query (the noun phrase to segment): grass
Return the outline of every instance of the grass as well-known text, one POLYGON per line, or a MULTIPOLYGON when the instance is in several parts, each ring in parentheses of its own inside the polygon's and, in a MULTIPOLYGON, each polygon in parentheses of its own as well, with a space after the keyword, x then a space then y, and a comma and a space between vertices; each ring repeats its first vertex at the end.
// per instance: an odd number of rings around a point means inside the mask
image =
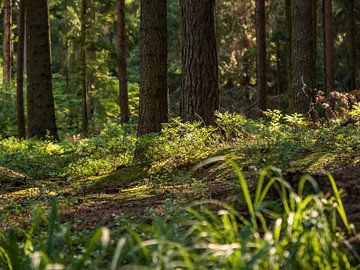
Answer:
POLYGON ((241 213, 231 206, 214 201, 195 203, 187 209, 178 208, 170 215, 154 217, 150 224, 125 220, 111 231, 105 227, 100 227, 88 239, 88 233, 72 234, 69 226, 58 223, 58 206, 54 198, 48 215, 44 215, 42 211, 36 211, 32 224, 25 230, 11 230, 6 233, 1 232, 0 259, 3 269, 182 269, 302 269, 306 268, 327 269, 355 269, 359 262, 356 257, 356 251, 346 240, 354 233, 352 228, 348 223, 335 182, 329 178, 333 187, 334 197, 327 197, 322 193, 304 193, 306 183, 317 186, 312 178, 303 178, 297 192, 282 178, 279 170, 271 168, 262 172, 256 188, 255 196, 251 196, 245 180, 236 164, 229 160, 238 175, 241 191, 238 196, 244 199, 248 210, 241 213), (271 195, 270 189, 278 190, 277 196, 271 195), (343 224, 336 223, 339 217, 343 224))

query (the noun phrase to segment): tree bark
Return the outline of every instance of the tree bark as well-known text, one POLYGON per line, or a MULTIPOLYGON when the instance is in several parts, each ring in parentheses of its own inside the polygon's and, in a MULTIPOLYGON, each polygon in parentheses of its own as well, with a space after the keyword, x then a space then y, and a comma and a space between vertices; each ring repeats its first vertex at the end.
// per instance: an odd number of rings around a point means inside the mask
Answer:
POLYGON ((310 112, 311 106, 315 99, 316 63, 315 55, 316 39, 314 28, 315 22, 313 0, 292 0, 291 5, 292 31, 292 100, 292 108, 293 112, 306 113, 310 112))
POLYGON ((55 116, 54 100, 53 96, 52 87, 51 60, 48 7, 47 0, 26 0, 26 17, 27 59, 28 89, 28 133, 29 137, 37 137, 44 140, 48 136, 55 140, 58 139, 55 116))
POLYGON ((324 50, 325 72, 326 92, 325 90, 326 97, 329 97, 330 92, 334 91, 334 86, 333 63, 333 29, 332 22, 333 24, 332 17, 332 0, 323 0, 323 9, 324 31, 324 50))
POLYGON ((25 0, 20 0, 19 5, 18 23, 18 27, 17 62, 17 101, 16 105, 17 111, 17 120, 18 134, 19 138, 26 138, 26 125, 25 121, 24 102, 24 97, 23 93, 24 85, 24 53, 25 31, 25 0))
POLYGON ((118 62, 119 84, 119 97, 120 111, 121 123, 125 123, 129 121, 130 115, 128 99, 127 62, 126 64, 126 35, 125 12, 125 0, 118 0, 117 3, 118 4, 117 9, 118 36, 117 38, 118 44, 118 62))
POLYGON ((293 99, 291 90, 292 86, 292 28, 291 7, 291 0, 285 0, 286 24, 286 36, 287 44, 286 48, 287 62, 287 91, 291 93, 288 93, 291 98, 292 101, 293 99))
POLYGON ((262 111, 265 111, 267 107, 267 79, 266 56, 266 39, 265 4, 265 0, 256 0, 256 29, 257 51, 257 104, 260 115, 262 111))
POLYGON ((10 87, 11 77, 11 39, 12 11, 12 1, 10 0, 4 0, 4 26, 3 47, 3 83, 6 88, 10 87))
POLYGON ((141 0, 141 67, 140 82, 141 86, 140 91, 139 116, 138 136, 161 131, 161 124, 168 121, 168 93, 167 70, 167 0, 141 0))
POLYGON ((218 65, 215 30, 215 0, 181 0, 182 29, 182 83, 180 112, 184 121, 200 121, 207 125, 211 125, 215 124, 215 119, 214 112, 219 109, 219 94, 218 71, 218 65))
POLYGON ((81 23, 81 62, 82 62, 81 66, 82 72, 81 70, 82 90, 82 126, 81 131, 82 129, 82 135, 86 137, 88 134, 88 93, 87 70, 87 17, 88 1, 86 0, 82 0, 81 23))

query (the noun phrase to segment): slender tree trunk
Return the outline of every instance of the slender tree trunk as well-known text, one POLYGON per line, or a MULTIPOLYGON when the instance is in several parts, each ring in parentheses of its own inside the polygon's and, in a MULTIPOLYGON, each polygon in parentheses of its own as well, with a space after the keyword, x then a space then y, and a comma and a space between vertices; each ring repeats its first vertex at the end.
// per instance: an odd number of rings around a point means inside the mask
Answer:
POLYGON ((81 26, 81 43, 82 49, 81 47, 82 75, 82 111, 82 135, 87 137, 88 133, 88 94, 87 87, 88 89, 87 62, 87 17, 88 1, 86 0, 82 0, 81 26))
POLYGON ((3 83, 6 88, 10 87, 11 77, 11 40, 12 12, 12 1, 10 0, 4 0, 4 26, 3 47, 3 83))
POLYGON ((51 60, 50 45, 49 22, 47 0, 26 0, 26 32, 27 44, 26 42, 27 52, 28 96, 28 133, 29 137, 37 137, 43 139, 49 136, 56 140, 58 139, 55 116, 54 100, 53 96, 52 87, 51 60))
POLYGON ((333 64, 333 37, 332 14, 332 0, 323 0, 323 4, 324 36, 324 47, 325 75, 326 89, 325 94, 326 92, 326 97, 329 97, 330 92, 334 91, 334 87, 333 64))
POLYGON ((287 61, 286 59, 287 71, 287 90, 291 98, 292 101, 293 99, 291 90, 292 86, 292 43, 291 45, 292 39, 292 28, 291 7, 291 0, 285 0, 286 24, 286 38, 287 42, 286 51, 287 61))
POLYGON ((167 0, 141 0, 141 67, 140 82, 141 86, 140 91, 139 117, 138 136, 161 131, 161 124, 168 121, 168 94, 167 71, 167 0))
POLYGON ((215 30, 215 0, 181 0, 182 29, 182 80, 181 103, 180 107, 181 115, 184 121, 201 121, 207 125, 211 125, 215 124, 215 119, 214 112, 219 109, 219 94, 218 71, 218 64, 216 43, 215 30))
POLYGON ((356 48, 355 41, 356 33, 355 12, 355 3, 354 5, 355 0, 350 0, 349 17, 350 22, 349 33, 349 71, 350 77, 349 84, 350 90, 352 90, 357 89, 356 74, 356 56, 357 58, 356 52, 356 48))
POLYGON ((265 0, 256 0, 256 29, 257 51, 257 103, 258 109, 261 116, 261 112, 266 110, 267 106, 267 79, 266 56, 266 38, 265 5, 265 0))
POLYGON ((24 102, 23 87, 24 89, 24 58, 25 24, 25 0, 20 0, 19 5, 18 23, 18 27, 17 62, 17 101, 16 105, 17 111, 17 120, 18 134, 19 138, 26 138, 26 125, 25 121, 24 102))
POLYGON ((119 99, 120 109, 121 123, 129 122, 130 114, 128 100, 127 64, 126 61, 126 36, 125 13, 125 0, 118 0, 117 3, 118 4, 117 9, 118 34, 117 40, 118 42, 118 62, 119 84, 119 99))
MULTIPOLYGON (((282 77, 281 58, 281 51, 280 40, 278 37, 276 40, 276 61, 277 79, 277 95, 279 96, 282 92, 282 85, 283 87, 282 81, 282 77)), ((277 17, 276 27, 278 33, 279 31, 279 19, 277 17)))
POLYGON ((316 38, 314 31, 315 26, 314 9, 313 0, 292 0, 291 5, 292 31, 292 98, 293 96, 292 107, 294 112, 304 113, 308 113, 315 98, 315 83, 316 59, 314 59, 315 54, 316 38))

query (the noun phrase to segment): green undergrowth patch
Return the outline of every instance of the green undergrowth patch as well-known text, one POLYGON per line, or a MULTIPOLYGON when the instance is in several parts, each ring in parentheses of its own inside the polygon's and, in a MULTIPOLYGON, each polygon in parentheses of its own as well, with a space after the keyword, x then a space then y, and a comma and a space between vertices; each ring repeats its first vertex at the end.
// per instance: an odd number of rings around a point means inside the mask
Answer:
POLYGON ((324 125, 317 123, 310 123, 300 114, 284 115, 279 111, 267 111, 262 119, 255 121, 238 114, 224 113, 217 113, 217 126, 207 128, 199 123, 182 123, 178 117, 163 125, 162 134, 151 134, 138 139, 136 135, 136 125, 132 124, 122 125, 109 125, 98 135, 90 138, 66 137, 59 143, 32 139, 20 140, 12 137, 0 140, 0 165, 18 172, 27 176, 35 181, 41 179, 82 180, 90 178, 88 182, 93 183, 93 188, 99 188, 118 181, 120 185, 140 181, 167 181, 192 178, 191 168, 210 157, 223 156, 237 160, 238 165, 246 172, 258 171, 262 168, 271 165, 281 168, 284 172, 294 170, 305 172, 327 171, 331 169, 360 163, 360 126, 355 123, 344 126, 336 123, 324 125))

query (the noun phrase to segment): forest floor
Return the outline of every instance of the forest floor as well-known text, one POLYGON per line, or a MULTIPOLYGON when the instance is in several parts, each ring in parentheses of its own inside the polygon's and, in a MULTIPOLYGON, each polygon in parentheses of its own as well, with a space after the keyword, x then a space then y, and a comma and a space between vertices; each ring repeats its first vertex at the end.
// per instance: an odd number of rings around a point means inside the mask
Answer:
MULTIPOLYGON (((121 167, 108 174, 98 176, 69 179, 58 179, 32 180, 23 175, 8 169, 0 168, 0 226, 5 229, 12 227, 23 227, 28 225, 36 208, 48 209, 50 198, 56 197, 59 203, 60 217, 62 222, 73 224, 75 229, 92 229, 98 225, 115 226, 121 218, 132 219, 140 219, 150 223, 154 215, 169 215, 178 208, 183 207, 200 200, 218 200, 237 205, 241 208, 241 203, 238 178, 231 167, 221 157, 212 161, 200 167, 193 163, 185 167, 180 166, 167 173, 160 170, 158 175, 149 172, 150 163, 121 167)), ((331 188, 326 172, 330 172, 336 180, 338 187, 344 191, 343 201, 350 221, 359 229, 360 225, 360 205, 358 201, 360 193, 360 165, 352 162, 359 157, 348 156, 327 158, 321 153, 308 152, 301 159, 292 161, 293 167, 284 173, 284 178, 293 184, 304 174, 309 173, 318 181, 319 185, 324 192, 330 192, 331 188), (338 160, 348 160, 345 163, 338 160)), ((251 190, 256 184, 260 169, 250 165, 241 168, 251 190)), ((220 153, 224 157, 231 157, 234 149, 220 153)))

